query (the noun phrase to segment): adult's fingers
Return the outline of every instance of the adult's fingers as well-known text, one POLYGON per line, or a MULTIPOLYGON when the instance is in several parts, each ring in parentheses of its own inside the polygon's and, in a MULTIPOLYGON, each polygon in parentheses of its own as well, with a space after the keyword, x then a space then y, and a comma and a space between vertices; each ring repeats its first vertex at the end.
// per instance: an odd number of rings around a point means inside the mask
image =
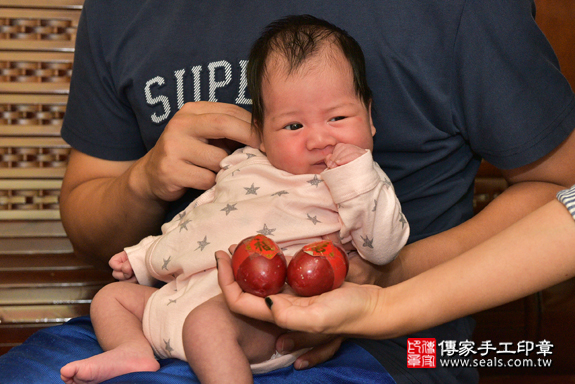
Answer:
POLYGON ((203 102, 186 103, 174 117, 179 122, 180 118, 184 120, 182 124, 193 115, 195 123, 193 126, 188 125, 193 131, 194 136, 206 139, 228 139, 255 147, 259 147, 259 138, 251 128, 251 113, 244 109, 236 105, 223 103, 203 102))
POLYGON ((314 347, 297 358, 293 365, 297 369, 305 369, 313 367, 332 358, 339 349, 344 339, 344 336, 337 336, 313 335, 313 338, 316 343, 314 347))

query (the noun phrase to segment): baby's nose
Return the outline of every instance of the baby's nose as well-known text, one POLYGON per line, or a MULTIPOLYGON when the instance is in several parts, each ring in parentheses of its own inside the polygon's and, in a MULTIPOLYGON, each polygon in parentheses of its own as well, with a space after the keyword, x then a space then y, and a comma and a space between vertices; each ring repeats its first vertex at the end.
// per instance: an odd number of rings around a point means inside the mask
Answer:
POLYGON ((326 127, 316 126, 309 130, 307 141, 307 146, 309 150, 321 149, 322 150, 327 149, 326 155, 332 152, 334 147, 337 143, 337 141, 326 127))

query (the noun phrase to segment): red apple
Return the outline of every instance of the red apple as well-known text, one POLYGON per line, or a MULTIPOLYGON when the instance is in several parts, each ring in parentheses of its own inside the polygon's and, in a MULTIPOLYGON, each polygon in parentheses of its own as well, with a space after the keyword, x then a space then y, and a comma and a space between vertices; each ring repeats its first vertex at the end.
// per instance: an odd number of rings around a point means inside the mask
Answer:
POLYGON ((285 284, 286 272, 287 268, 286 264, 286 260, 280 248, 274 241, 263 235, 259 234, 258 235, 246 238, 239 243, 232 257, 232 265, 235 279, 244 291, 261 297, 265 297, 279 292, 285 284))
POLYGON ((287 271, 287 282, 298 295, 303 296, 310 296, 317 295, 338 288, 344 281, 349 268, 349 263, 346 252, 340 247, 328 240, 311 243, 299 250, 289 264, 287 271))

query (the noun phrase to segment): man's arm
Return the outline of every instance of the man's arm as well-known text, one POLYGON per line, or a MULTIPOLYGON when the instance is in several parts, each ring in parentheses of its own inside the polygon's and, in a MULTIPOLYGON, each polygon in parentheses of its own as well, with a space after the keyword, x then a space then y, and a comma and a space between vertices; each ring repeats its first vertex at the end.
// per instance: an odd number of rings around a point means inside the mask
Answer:
POLYGON ((166 205, 160 201, 155 201, 139 196, 130 185, 131 168, 135 162, 120 162, 103 160, 72 150, 62 187, 60 201, 62 222, 78 256, 90 262, 105 266, 110 257, 128 245, 137 243, 143 237, 157 231, 164 218, 166 205))
POLYGON ((463 253, 490 238, 528 214, 555 198, 556 193, 575 184, 575 174, 572 167, 575 162, 575 130, 566 140, 550 153, 534 163, 513 170, 500 170, 511 186, 479 213, 469 220, 447 231, 413 243, 404 248, 397 259, 388 265, 378 268, 377 276, 371 275, 370 280, 383 287, 392 285, 405 280, 463 253))
POLYGON ((76 151, 72 151, 62 188, 60 201, 62 221, 77 254, 89 261, 107 265, 109 258, 127 246, 134 245, 145 236, 156 233, 163 222, 168 203, 181 197, 187 188, 206 189, 213 185, 220 162, 229 152, 212 144, 208 140, 225 138, 257 147, 259 143, 257 137, 250 129, 251 116, 249 112, 235 105, 203 102, 185 104, 168 124, 154 147, 143 157, 136 161, 120 162, 98 159, 76 151))

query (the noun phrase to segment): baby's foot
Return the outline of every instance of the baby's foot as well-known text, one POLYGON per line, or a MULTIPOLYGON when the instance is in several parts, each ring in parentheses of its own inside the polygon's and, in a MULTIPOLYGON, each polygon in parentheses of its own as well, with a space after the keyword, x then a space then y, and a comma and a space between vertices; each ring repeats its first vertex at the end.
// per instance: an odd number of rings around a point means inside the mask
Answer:
POLYGON ((144 371, 157 371, 160 367, 157 361, 154 357, 147 354, 144 355, 140 352, 120 347, 89 358, 72 362, 64 366, 60 371, 62 380, 67 384, 96 384, 114 377, 133 372, 144 371))

